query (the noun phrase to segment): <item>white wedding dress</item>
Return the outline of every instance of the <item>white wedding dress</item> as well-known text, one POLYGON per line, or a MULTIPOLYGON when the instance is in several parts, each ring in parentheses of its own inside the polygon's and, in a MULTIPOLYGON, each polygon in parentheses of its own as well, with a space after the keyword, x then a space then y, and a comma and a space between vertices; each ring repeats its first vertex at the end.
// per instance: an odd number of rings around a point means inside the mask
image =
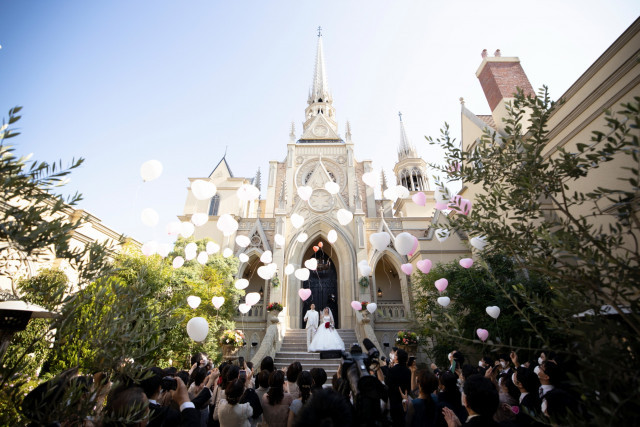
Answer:
POLYGON ((345 344, 336 330, 331 326, 327 329, 324 325, 328 322, 333 325, 331 316, 327 315, 322 317, 322 321, 319 326, 309 347, 309 352, 317 352, 327 350, 345 350, 345 344))

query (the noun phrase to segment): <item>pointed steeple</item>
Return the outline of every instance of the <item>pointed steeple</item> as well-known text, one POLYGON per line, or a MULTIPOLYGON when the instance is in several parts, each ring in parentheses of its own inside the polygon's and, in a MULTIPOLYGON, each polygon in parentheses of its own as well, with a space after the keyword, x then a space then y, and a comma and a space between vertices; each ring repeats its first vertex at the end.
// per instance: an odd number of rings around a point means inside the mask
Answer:
POLYGON ((295 125, 293 121, 291 123, 291 128, 289 136, 290 137, 290 141, 291 143, 295 142, 296 138, 295 131, 295 125))
POLYGON ((311 103, 316 102, 331 101, 331 96, 329 88, 327 74, 325 66, 321 31, 321 27, 318 27, 318 38, 316 58, 315 65, 315 69, 312 87, 308 102, 311 103))
POLYGON ((402 119, 402 114, 403 113, 399 112, 400 126, 400 142, 398 150, 398 160, 400 161, 406 158, 418 158, 417 153, 414 147, 409 143, 404 126, 402 119))
POLYGON ((382 171, 381 169, 381 188, 383 192, 387 190, 388 189, 388 185, 386 176, 383 169, 382 171))
POLYGON ((346 128, 345 137, 347 142, 351 142, 351 138, 352 138, 350 122, 348 120, 346 123, 346 128))
POLYGON ((255 176, 253 181, 253 185, 260 190, 261 190, 261 173, 260 168, 258 168, 255 176))

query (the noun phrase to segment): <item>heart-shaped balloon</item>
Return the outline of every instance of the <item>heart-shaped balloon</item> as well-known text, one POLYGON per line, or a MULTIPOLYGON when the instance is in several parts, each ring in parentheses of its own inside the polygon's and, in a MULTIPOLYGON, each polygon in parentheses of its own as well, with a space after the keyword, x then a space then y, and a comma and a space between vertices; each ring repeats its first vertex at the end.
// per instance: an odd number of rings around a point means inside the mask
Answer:
POLYGON ((299 229, 304 223, 304 217, 296 213, 295 212, 292 216, 291 214, 291 222, 294 228, 299 229))
POLYGON ((305 281, 309 279, 310 274, 310 270, 306 268, 303 268, 295 270, 295 277, 302 281, 305 281))
POLYGON ((235 288, 241 290, 247 288, 249 285, 249 281, 246 279, 238 279, 235 283, 235 288))
POLYGON ((195 309, 199 306, 201 302, 201 298, 200 297, 191 295, 187 297, 187 302, 189 306, 193 309, 195 309))
POLYGON ((435 206, 435 209, 440 210, 446 210, 448 207, 448 203, 446 202, 436 202, 435 206))
POLYGON ((179 256, 178 256, 174 258, 172 264, 175 269, 179 268, 183 266, 185 261, 183 257, 179 256))
POLYGON ((286 246, 285 245, 285 240, 284 236, 280 234, 276 234, 274 237, 274 240, 276 244, 282 247, 286 246))
POLYGON ((233 250, 230 248, 225 248, 223 251, 223 256, 224 258, 228 258, 232 256, 233 254, 233 250))
POLYGON ((217 191, 216 185, 210 181, 200 180, 196 180, 191 183, 191 190, 194 196, 198 200, 205 200, 210 199, 214 196, 217 191))
POLYGON ((310 270, 316 270, 318 265, 317 259, 313 258, 310 258, 304 262, 305 267, 310 270))
POLYGON ((373 247, 380 252, 385 250, 389 244, 391 240, 391 236, 386 232, 381 232, 379 233, 374 233, 370 235, 370 241, 373 247))
POLYGON ((144 243, 141 249, 142 253, 146 256, 150 256, 156 253, 158 248, 158 243, 155 241, 151 241, 144 243))
POLYGON ((300 188, 299 186, 297 192, 299 197, 304 201, 308 201, 310 198, 312 194, 313 190, 310 186, 301 186, 300 188))
POLYGON ((372 172, 367 172, 362 175, 362 181, 368 186, 373 188, 377 187, 377 186, 379 182, 379 177, 375 172, 371 171, 372 172))
POLYGON ((197 257, 197 261, 202 265, 205 265, 208 261, 209 256, 206 251, 203 251, 199 253, 197 257))
POLYGON ((240 235, 241 236, 237 236, 235 240, 238 245, 239 246, 243 248, 247 247, 250 243, 251 242, 249 237, 248 236, 240 235))
POLYGON ((407 275, 411 275, 413 271, 413 265, 410 263, 404 263, 406 264, 402 264, 401 267, 402 272, 406 274, 407 275))
POLYGON ((471 258, 464 258, 460 260, 459 263, 462 267, 466 269, 470 268, 473 264, 473 259, 471 258))
POLYGON ((328 182, 326 183, 325 184, 325 190, 329 192, 330 194, 334 195, 338 193, 340 189, 340 187, 337 183, 333 182, 328 182))
POLYGON ((370 266, 365 264, 366 265, 360 265, 359 268, 361 275, 366 277, 371 276, 372 272, 372 268, 370 266))
POLYGON ((239 226, 238 222, 229 214, 222 214, 219 218, 215 226, 221 231, 222 231, 224 236, 229 236, 236 232, 239 226))
POLYGON ((318 246, 319 248, 323 248, 323 242, 319 241, 321 242, 318 242, 318 246))
POLYGON ((470 240, 470 244, 475 248, 479 250, 483 250, 487 244, 486 237, 484 236, 478 236, 471 239, 470 240))
POLYGON ((247 262, 249 260, 249 256, 247 254, 243 253, 242 253, 238 255, 238 260, 239 258, 240 262, 247 262))
POLYGON ((412 248, 408 255, 409 256, 413 256, 417 249, 418 249, 419 243, 418 238, 414 236, 413 235, 414 241, 414 243, 412 248))
POLYGON ((256 304, 260 301, 261 298, 259 293, 255 292, 250 292, 252 293, 248 293, 245 297, 245 303, 250 306, 252 306, 256 304))
POLYGON ((470 213, 472 204, 470 200, 462 198, 463 197, 459 195, 455 195, 451 200, 448 207, 452 210, 456 212, 464 215, 468 215, 470 213))
POLYGON ((447 288, 448 284, 448 280, 446 278, 442 278, 435 281, 435 287, 439 290, 437 291, 442 292, 447 288))
POLYGON ((397 190, 395 186, 392 186, 384 190, 383 195, 384 199, 388 199, 389 200, 394 201, 399 197, 398 194, 397 190))
POLYGON ((272 252, 270 251, 266 251, 261 254, 260 261, 266 264, 271 263, 272 261, 272 252))
POLYGON ((245 303, 241 303, 240 305, 239 303, 238 309, 242 314, 246 314, 251 308, 251 306, 245 303))
POLYGON ((372 314, 377 310, 377 304, 375 303, 369 303, 367 306, 367 311, 372 314))
POLYGON ((450 303, 450 298, 445 296, 446 297, 439 297, 437 300, 438 304, 444 307, 447 307, 450 303))
POLYGON ((337 218, 340 224, 344 226, 345 225, 349 224, 351 222, 353 218, 353 214, 349 211, 345 209, 339 209, 337 213, 337 218))
POLYGON ((168 235, 177 235, 180 233, 181 229, 181 223, 177 221, 171 221, 173 222, 169 222, 166 226, 166 230, 168 235))
POLYGON ((421 192, 416 192, 412 197, 413 202, 418 205, 423 206, 425 206, 426 202, 426 197, 425 193, 421 192))
POLYGON ((191 218, 191 222, 197 227, 201 226, 208 222, 209 218, 207 214, 203 213, 194 213, 191 218))
POLYGON ((443 243, 448 238, 450 234, 450 230, 446 229, 438 229, 435 231, 435 235, 437 239, 440 243, 443 243))
POLYGON ((403 232, 396 236, 394 243, 397 252, 401 255, 407 255, 411 250, 413 246, 414 242, 414 237, 411 233, 403 232))
POLYGON ((291 264, 287 264, 285 268, 284 272, 286 275, 290 275, 295 272, 295 267, 291 264))
POLYGON ((257 270, 257 273, 262 279, 267 280, 271 279, 271 278, 273 274, 267 266, 263 265, 264 266, 260 266, 257 270))
POLYGON ((500 308, 497 306, 487 306, 486 309, 487 314, 491 316, 492 318, 496 319, 499 317, 500 313, 500 308))
POLYGON ((224 304, 225 300, 225 298, 223 297, 213 297, 212 299, 212 303, 215 308, 218 309, 224 304))
POLYGON ((242 184, 238 189, 236 193, 237 197, 240 201, 251 201, 257 199, 260 195, 260 190, 256 187, 252 185, 248 184, 242 184))
POLYGON ((313 251, 316 252, 320 249, 319 248, 318 246, 313 246, 313 251))
POLYGON ((477 336, 479 337, 482 342, 486 341, 489 336, 489 332, 486 329, 478 328, 476 331, 477 336))
POLYGON ((300 289, 298 293, 299 293, 299 295, 302 300, 302 301, 306 301, 311 295, 312 293, 310 289, 300 289))
POLYGON ((206 245, 206 250, 209 255, 217 253, 220 249, 220 246, 214 242, 208 242, 206 245))
POLYGON ((360 302, 358 301, 353 301, 351 302, 351 306, 354 310, 358 311, 362 310, 362 306, 360 302))
POLYGON ((303 243, 307 241, 308 239, 308 234, 306 233, 300 233, 297 237, 297 241, 301 243, 303 243))
POLYGON ((195 229, 195 227, 193 223, 189 222, 182 222, 180 228, 180 235, 185 238, 189 238, 194 233, 195 229))
POLYGON ((338 237, 336 231, 332 229, 333 230, 330 230, 327 236, 327 240, 332 244, 336 242, 338 237))
POLYGON ((417 262, 417 268, 423 273, 427 275, 432 267, 432 261, 428 259, 424 259, 417 262))
POLYGON ((396 190, 395 189, 397 196, 398 194, 398 198, 404 199, 409 198, 410 194, 409 190, 405 187, 400 185, 395 186, 396 190))

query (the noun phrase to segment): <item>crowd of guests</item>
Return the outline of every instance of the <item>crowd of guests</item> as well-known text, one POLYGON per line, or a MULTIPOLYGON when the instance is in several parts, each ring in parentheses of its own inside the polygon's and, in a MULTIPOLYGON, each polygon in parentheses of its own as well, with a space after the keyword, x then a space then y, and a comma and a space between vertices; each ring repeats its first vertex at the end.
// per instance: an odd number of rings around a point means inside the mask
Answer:
MULTIPOLYGON (((542 352, 536 360, 520 362, 515 353, 501 355, 495 360, 485 356, 476 366, 468 364, 462 352, 452 351, 449 355, 449 366, 440 368, 432 364, 430 368, 418 369, 416 362, 402 349, 393 348, 388 358, 368 359, 366 368, 355 377, 341 366, 330 382, 323 368, 304 369, 300 362, 294 362, 285 369, 276 369, 272 357, 265 357, 258 368, 241 359, 223 363, 216 369, 204 354, 193 355, 191 370, 150 368, 143 371, 139 380, 119 382, 96 393, 85 378, 86 390, 103 408, 95 419, 86 419, 77 425, 132 426, 242 427, 340 426, 363 425, 400 426, 534 426, 547 424, 580 410, 576 398, 562 385, 566 383, 565 372, 553 353, 542 352)), ((23 405, 27 413, 35 407, 34 403, 52 392, 43 385, 27 396, 23 405)))

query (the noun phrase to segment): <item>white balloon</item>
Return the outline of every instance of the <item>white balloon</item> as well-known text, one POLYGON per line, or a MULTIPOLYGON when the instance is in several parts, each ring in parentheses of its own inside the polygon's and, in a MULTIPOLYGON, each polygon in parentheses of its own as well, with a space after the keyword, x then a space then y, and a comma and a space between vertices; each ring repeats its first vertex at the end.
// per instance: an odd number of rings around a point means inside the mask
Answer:
POLYGON ((395 190, 398 197, 399 198, 408 198, 410 197, 410 193, 408 189, 406 187, 399 185, 397 185, 395 190))
POLYGON ((276 273, 277 271, 277 265, 274 261, 266 266, 268 270, 272 273, 272 275, 276 273))
POLYGON ((308 239, 308 235, 306 233, 302 233, 297 236, 297 241, 303 243, 307 241, 308 239))
POLYGON ((233 233, 237 231, 239 225, 237 221, 229 214, 224 214, 219 217, 216 225, 219 230, 223 232, 224 236, 229 236, 233 234, 233 233))
POLYGON ((191 242, 187 244, 184 249, 185 253, 190 252, 197 253, 197 249, 198 249, 197 245, 195 242, 191 242))
POLYGON ((177 221, 172 221, 167 224, 166 229, 168 235, 177 235, 180 233, 181 229, 181 223, 177 221))
POLYGON ((260 194, 260 190, 256 187, 252 185, 248 184, 243 184, 237 191, 237 196, 239 200, 244 201, 250 201, 254 200, 258 198, 260 194))
POLYGON ((437 300, 438 304, 439 304, 444 307, 447 307, 450 303, 450 298, 448 297, 439 297, 437 300))
POLYGON ((172 264, 175 269, 179 268, 183 266, 185 261, 183 257, 179 256, 178 256, 174 258, 172 264))
POLYGON ((238 309, 242 314, 246 314, 251 308, 251 306, 245 303, 241 303, 240 305, 239 303, 238 309))
POLYGON ((188 321, 187 326, 187 332, 190 338, 197 342, 201 342, 205 340, 208 334, 209 326, 207 321, 202 317, 194 317, 188 321))
POLYGON ((189 306, 193 309, 195 309, 199 306, 201 302, 201 298, 200 297, 191 295, 187 297, 187 302, 189 306))
POLYGON ((207 200, 212 198, 216 194, 217 190, 216 186, 211 181, 205 180, 197 180, 191 183, 191 189, 192 193, 197 200, 207 200))
POLYGON ((140 174, 142 178, 145 182, 151 181, 157 178, 162 174, 163 168, 162 163, 157 160, 151 160, 144 162, 141 166, 140 170, 140 174))
POLYGON ((397 191, 396 186, 392 186, 388 188, 382 193, 384 198, 389 200, 394 201, 399 197, 397 191))
POLYGON ((368 265, 368 262, 366 260, 362 260, 358 262, 358 266, 363 265, 368 265))
POLYGON ((487 314, 491 316, 492 318, 496 319, 499 317, 500 313, 500 308, 497 306, 487 306, 486 309, 487 314))
POLYGON ((377 304, 375 303, 369 303, 367 306, 367 311, 372 314, 377 310, 377 304))
POLYGON ((284 236, 280 234, 276 234, 274 237, 274 240, 276 244, 282 247, 284 247, 285 243, 285 239, 284 236))
POLYGON ((265 251, 262 255, 261 254, 260 261, 266 264, 271 263, 272 261, 272 252, 270 251, 265 251))
POLYGON ((334 195, 338 193, 340 189, 340 187, 337 183, 330 181, 326 183, 325 184, 325 190, 327 190, 330 194, 334 195))
POLYGON ((303 268, 295 270, 295 277, 302 281, 304 281, 308 280, 310 275, 310 271, 306 268, 303 268))
POLYGON ((247 288, 249 285, 249 281, 246 279, 238 279, 235 283, 235 288, 241 290, 247 288))
POLYGON ((223 297, 213 297, 212 299, 212 303, 215 308, 218 309, 224 304, 225 298, 223 297))
POLYGON ((209 255, 217 253, 220 249, 220 247, 217 243, 213 242, 208 242, 206 246, 206 250, 209 255))
POLYGON ((157 249, 157 253, 163 258, 167 257, 171 250, 171 244, 167 243, 162 243, 160 244, 159 244, 157 249))
POLYGON ((370 241, 373 247, 380 252, 384 251, 391 242, 391 236, 386 232, 382 232, 378 233, 370 234, 370 241))
POLYGON ((250 306, 252 306, 256 304, 260 301, 261 297, 259 293, 255 292, 250 292, 252 293, 248 293, 245 297, 245 303, 250 306))
POLYGON ((334 243, 337 241, 338 237, 336 230, 332 230, 334 229, 330 230, 327 236, 327 241, 328 239, 329 243, 334 243))
POLYGON ((295 212, 292 216, 291 214, 291 222, 293 226, 297 229, 299 229, 304 223, 304 217, 296 213, 295 212))
POLYGON ((353 218, 353 214, 349 211, 345 209, 339 209, 337 213, 337 218, 340 224, 344 226, 345 225, 349 224, 351 222, 353 218))
POLYGON ((290 275, 295 272, 295 268, 292 264, 288 264, 285 268, 284 272, 285 272, 286 275, 290 275))
POLYGON ((206 251, 203 251, 199 253, 197 257, 197 260, 200 264, 205 265, 208 261, 209 256, 206 251))
POLYGON ((242 262, 247 262, 249 260, 249 256, 247 254, 243 253, 240 253, 238 257, 241 263, 242 262))
POLYGON ((362 276, 370 276, 372 273, 372 268, 368 265, 359 265, 359 270, 362 276))
POLYGON ((190 222, 182 222, 180 228, 180 235, 185 238, 192 236, 195 230, 195 225, 190 222))
POLYGON ((233 253, 232 249, 228 248, 225 248, 223 251, 223 256, 224 258, 228 258, 232 256, 233 254, 233 253))
POLYGON ((150 256, 156 253, 158 249, 158 243, 155 241, 150 241, 143 244, 141 249, 142 253, 146 256, 150 256))
POLYGON ((437 239, 440 243, 444 242, 448 238, 450 234, 450 230, 446 229, 437 229, 435 233, 437 239))
POLYGON ((475 236, 477 237, 473 237, 470 241, 470 244, 475 248, 481 251, 487 245, 486 236, 475 236))
POLYGON ((260 266, 257 270, 257 273, 262 279, 267 280, 271 279, 272 275, 272 274, 268 267, 263 265, 264 266, 260 266))
POLYGON ((438 185, 434 191, 434 199, 439 203, 444 203, 448 202, 449 198, 446 192, 441 189, 438 185))
POLYGON ((240 235, 241 236, 237 236, 235 240, 238 245, 239 246, 243 248, 247 247, 250 243, 251 242, 249 237, 248 236, 240 235))
POLYGON ((317 259, 315 258, 310 258, 304 262, 305 267, 310 270, 316 270, 318 265, 317 259))
POLYGON ((377 186, 379 182, 379 176, 372 171, 370 172, 364 173, 362 176, 362 181, 368 186, 373 188, 377 187, 377 186))
POLYGON ((154 209, 150 208, 146 208, 142 210, 141 215, 141 219, 143 224, 150 227, 154 227, 158 224, 159 220, 159 215, 154 209))
POLYGON ((204 213, 194 213, 191 218, 191 222, 197 227, 201 226, 207 223, 209 219, 208 215, 204 213))
POLYGON ((397 252, 401 255, 407 255, 412 249, 415 242, 414 238, 411 234, 406 232, 402 232, 395 237, 394 247, 395 246, 397 252))
POLYGON ((313 190, 310 186, 301 186, 300 188, 299 186, 297 192, 299 197, 304 201, 308 201, 310 198, 312 194, 313 190))

